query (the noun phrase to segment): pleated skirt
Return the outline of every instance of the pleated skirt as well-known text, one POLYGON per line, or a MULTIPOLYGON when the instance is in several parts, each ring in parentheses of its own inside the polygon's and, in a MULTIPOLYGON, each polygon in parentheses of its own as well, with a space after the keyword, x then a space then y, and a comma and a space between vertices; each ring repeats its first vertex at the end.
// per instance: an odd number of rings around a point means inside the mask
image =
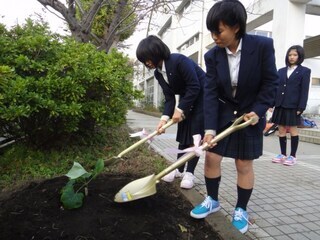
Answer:
POLYGON ((245 128, 233 133, 220 141, 218 143, 216 146, 207 151, 213 152, 222 156, 236 159, 247 160, 253 160, 259 158, 263 153, 263 131, 257 135, 253 136, 246 134, 245 128))
POLYGON ((279 107, 276 107, 273 112, 273 114, 271 118, 271 122, 279 125, 286 126, 299 126, 301 122, 301 116, 299 115, 297 115, 297 109, 291 109, 279 107))

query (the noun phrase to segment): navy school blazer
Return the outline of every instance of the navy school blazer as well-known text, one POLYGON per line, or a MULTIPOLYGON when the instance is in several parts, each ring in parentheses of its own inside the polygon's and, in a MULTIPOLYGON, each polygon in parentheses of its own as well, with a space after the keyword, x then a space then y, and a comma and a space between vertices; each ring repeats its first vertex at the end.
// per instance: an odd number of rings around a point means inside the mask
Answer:
POLYGON ((232 89, 228 61, 226 50, 217 46, 208 51, 205 55, 206 71, 206 80, 204 88, 204 106, 205 128, 219 131, 236 118, 245 113, 254 112, 260 117, 259 123, 244 130, 249 135, 256 135, 261 134, 265 126, 265 114, 268 109, 274 105, 276 93, 279 81, 278 75, 275 63, 273 39, 260 36, 255 36, 246 34, 242 39, 242 46, 237 89, 235 97, 232 96, 232 89))
POLYGON ((292 73, 287 79, 287 67, 282 68, 278 70, 280 81, 279 87, 278 89, 275 103, 275 107, 292 108, 296 109, 301 111, 301 112, 305 110, 307 104, 309 89, 311 71, 309 68, 299 65, 292 73))
POLYGON ((169 59, 164 61, 169 84, 166 83, 162 78, 162 74, 156 69, 154 72, 154 74, 159 83, 162 88, 164 94, 165 100, 163 115, 167 115, 171 117, 173 116, 175 105, 175 95, 178 94, 180 95, 180 100, 178 106, 185 114, 187 116, 192 106, 196 109, 193 110, 203 109, 203 88, 205 77, 205 73, 194 61, 183 55, 176 53, 171 54, 169 59))

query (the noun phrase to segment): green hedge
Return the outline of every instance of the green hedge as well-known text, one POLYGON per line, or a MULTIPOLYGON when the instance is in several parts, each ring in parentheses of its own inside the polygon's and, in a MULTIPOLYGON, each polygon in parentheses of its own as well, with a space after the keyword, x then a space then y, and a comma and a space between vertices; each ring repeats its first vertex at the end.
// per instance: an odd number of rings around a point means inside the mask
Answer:
POLYGON ((132 101, 140 97, 141 93, 134 90, 130 80, 133 69, 128 58, 115 50, 107 54, 96 50, 94 45, 76 42, 71 37, 65 37, 49 32, 47 24, 35 23, 29 19, 23 26, 18 25, 8 31, 4 25, 0 25, 0 136, 11 136, 16 139, 22 138, 33 144, 40 146, 63 139, 72 134, 95 129, 98 125, 109 126, 116 126, 124 122, 127 109, 132 106, 132 101))

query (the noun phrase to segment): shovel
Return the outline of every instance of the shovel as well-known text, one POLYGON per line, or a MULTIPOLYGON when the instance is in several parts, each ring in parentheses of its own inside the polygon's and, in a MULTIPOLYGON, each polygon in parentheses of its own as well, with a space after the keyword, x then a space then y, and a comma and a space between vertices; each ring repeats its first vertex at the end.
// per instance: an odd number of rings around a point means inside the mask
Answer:
MULTIPOLYGON (((104 162, 105 166, 111 165, 116 163, 121 160, 122 160, 123 155, 133 150, 153 137, 159 134, 159 132, 157 131, 155 131, 144 138, 143 138, 126 149, 124 150, 116 156, 110 158, 105 160, 104 162)), ((171 120, 161 127, 162 131, 166 129, 175 123, 171 120)))
MULTIPOLYGON (((131 182, 122 188, 115 196, 114 201, 119 203, 131 201, 139 199, 153 195, 156 193, 156 185, 160 180, 161 178, 182 165, 196 156, 196 152, 191 152, 184 155, 180 158, 174 163, 162 171, 158 175, 153 174, 146 177, 135 180, 131 182)), ((233 124, 225 130, 216 136, 211 140, 210 145, 216 143, 227 136, 236 131, 246 127, 252 124, 255 120, 254 118, 242 123, 241 123, 245 117, 241 116, 235 120, 233 124)), ((203 151, 209 149, 209 144, 205 143, 200 147, 203 151)))

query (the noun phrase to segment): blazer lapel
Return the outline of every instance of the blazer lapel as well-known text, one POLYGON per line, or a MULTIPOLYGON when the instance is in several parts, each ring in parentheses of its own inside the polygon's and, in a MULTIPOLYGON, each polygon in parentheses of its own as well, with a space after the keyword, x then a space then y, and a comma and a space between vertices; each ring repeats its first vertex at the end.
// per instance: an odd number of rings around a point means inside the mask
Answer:
POLYGON ((166 72, 168 80, 168 83, 171 88, 173 88, 173 83, 172 78, 173 72, 172 68, 173 70, 173 66, 174 62, 171 61, 171 57, 163 63, 165 63, 166 72))
POLYGON ((298 67, 293 71, 289 77, 289 79, 294 78, 295 78, 296 74, 297 76, 301 70, 302 67, 299 65, 300 66, 296 66, 298 67))
POLYGON ((228 98, 230 99, 234 98, 232 96, 232 90, 230 74, 227 56, 225 49, 223 48, 218 52, 216 60, 217 68, 217 73, 222 82, 222 85, 224 88, 228 98))
POLYGON ((170 88, 169 84, 165 81, 165 80, 162 74, 156 69, 154 72, 154 74, 160 85, 165 93, 169 93, 174 91, 170 88))
POLYGON ((255 65, 254 64, 251 59, 253 59, 253 58, 249 56, 253 54, 255 49, 253 47, 250 43, 251 42, 247 35, 245 35, 242 40, 241 57, 239 70, 238 81, 236 97, 244 90, 245 91, 242 86, 248 86, 246 82, 249 78, 248 75, 250 72, 250 68, 255 65))

